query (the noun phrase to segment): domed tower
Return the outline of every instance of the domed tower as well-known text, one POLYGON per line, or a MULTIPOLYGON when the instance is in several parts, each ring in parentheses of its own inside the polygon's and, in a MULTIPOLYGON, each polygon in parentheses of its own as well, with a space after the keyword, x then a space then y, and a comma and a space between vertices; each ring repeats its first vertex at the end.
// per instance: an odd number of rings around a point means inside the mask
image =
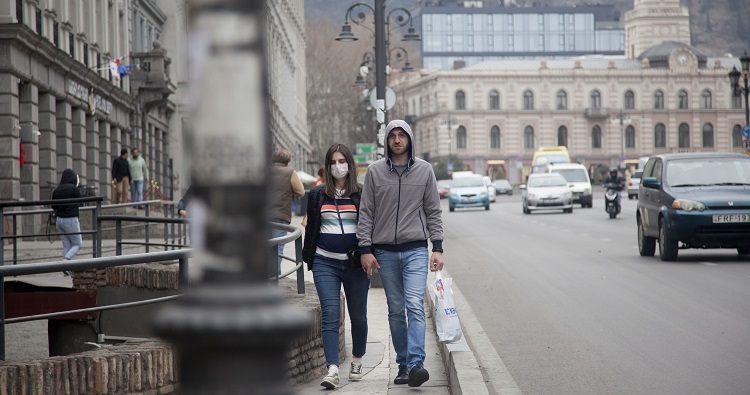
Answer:
POLYGON ((628 58, 635 59, 646 50, 664 42, 678 42, 691 45, 690 35, 689 14, 687 7, 681 6, 679 0, 635 0, 633 9, 625 13, 624 23, 625 27, 625 53, 628 58))

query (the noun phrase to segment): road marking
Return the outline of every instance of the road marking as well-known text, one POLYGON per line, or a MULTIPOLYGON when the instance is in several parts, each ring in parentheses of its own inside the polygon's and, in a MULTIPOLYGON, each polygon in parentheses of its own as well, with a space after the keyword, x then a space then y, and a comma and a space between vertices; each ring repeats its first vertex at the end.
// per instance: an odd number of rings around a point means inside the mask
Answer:
POLYGON ((700 264, 707 266, 712 266, 710 267, 717 266, 719 265, 714 263, 708 262, 700 262, 700 264))

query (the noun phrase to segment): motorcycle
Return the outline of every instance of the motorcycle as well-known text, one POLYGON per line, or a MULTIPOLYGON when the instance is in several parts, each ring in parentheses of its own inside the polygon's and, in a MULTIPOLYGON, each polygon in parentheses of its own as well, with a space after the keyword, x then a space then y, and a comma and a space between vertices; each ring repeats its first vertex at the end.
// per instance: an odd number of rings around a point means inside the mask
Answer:
POLYGON ((605 196, 605 209, 609 216, 610 219, 615 219, 621 210, 621 206, 618 202, 620 198, 620 192, 617 184, 609 183, 604 185, 607 189, 605 196))

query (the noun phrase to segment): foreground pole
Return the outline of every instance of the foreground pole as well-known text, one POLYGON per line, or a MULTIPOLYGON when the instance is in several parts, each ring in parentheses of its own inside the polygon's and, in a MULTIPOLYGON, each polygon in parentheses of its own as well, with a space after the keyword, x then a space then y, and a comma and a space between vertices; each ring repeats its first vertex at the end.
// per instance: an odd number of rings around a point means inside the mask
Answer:
POLYGON ((191 211, 197 252, 190 262, 191 274, 198 273, 202 280, 190 288, 185 297, 160 311, 155 321, 155 332, 178 347, 180 392, 186 394, 293 394, 288 382, 286 351, 290 342, 312 324, 312 318, 307 314, 284 303, 284 297, 277 287, 268 286, 269 256, 266 244, 271 234, 266 221, 268 166, 270 162, 270 140, 265 45, 266 2, 259 0, 192 0, 189 45, 192 90, 196 105, 192 125, 191 179, 194 196, 191 211))

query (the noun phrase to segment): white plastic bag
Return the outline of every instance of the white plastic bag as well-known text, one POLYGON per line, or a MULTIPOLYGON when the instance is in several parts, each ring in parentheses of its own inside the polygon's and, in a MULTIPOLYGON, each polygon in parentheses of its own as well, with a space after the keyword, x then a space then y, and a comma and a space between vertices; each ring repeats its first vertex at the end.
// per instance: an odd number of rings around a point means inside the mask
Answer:
POLYGON ((452 278, 443 278, 441 273, 437 271, 436 279, 434 284, 435 298, 435 316, 436 328, 439 341, 449 343, 455 342, 461 339, 462 333, 451 286, 452 282, 452 278))

